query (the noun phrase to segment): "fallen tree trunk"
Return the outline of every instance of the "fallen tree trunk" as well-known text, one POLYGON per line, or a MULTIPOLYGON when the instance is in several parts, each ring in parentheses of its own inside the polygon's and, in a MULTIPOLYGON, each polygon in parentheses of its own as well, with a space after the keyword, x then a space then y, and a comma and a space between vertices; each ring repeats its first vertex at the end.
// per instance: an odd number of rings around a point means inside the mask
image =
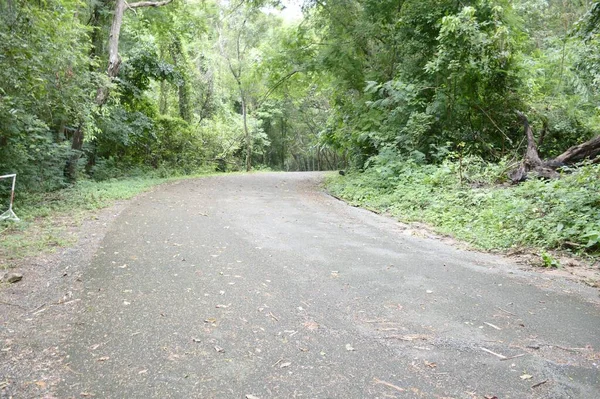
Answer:
POLYGON ((586 142, 579 145, 574 146, 565 151, 565 152, 554 159, 556 161, 564 164, 568 164, 581 161, 585 159, 593 159, 597 157, 600 153, 600 136, 597 136, 586 142))
POLYGON ((524 158, 519 167, 509 172, 508 177, 514 183, 518 183, 527 179, 530 173, 534 173, 536 176, 548 179, 558 178, 560 176, 556 169, 568 165, 587 159, 595 159, 600 153, 600 136, 597 136, 581 144, 572 147, 553 159, 547 160, 543 160, 540 158, 533 132, 527 117, 521 112, 517 110, 517 114, 523 123, 528 145, 524 158))

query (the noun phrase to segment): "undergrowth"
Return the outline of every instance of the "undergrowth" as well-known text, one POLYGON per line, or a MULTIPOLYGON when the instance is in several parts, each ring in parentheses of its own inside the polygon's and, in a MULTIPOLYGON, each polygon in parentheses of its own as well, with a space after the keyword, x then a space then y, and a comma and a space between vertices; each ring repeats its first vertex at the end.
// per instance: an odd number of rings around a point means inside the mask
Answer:
MULTIPOLYGON (((450 235, 485 250, 507 249, 517 247, 532 247, 540 250, 565 249, 578 253, 597 257, 600 253, 600 165, 586 164, 565 172, 560 179, 549 181, 532 179, 514 187, 503 182, 508 168, 507 163, 490 164, 473 157, 460 161, 447 161, 440 165, 424 165, 391 157, 378 157, 373 159, 366 170, 332 178, 326 183, 330 192, 354 205, 388 213, 405 222, 425 222, 441 233, 450 235)), ((554 266, 550 261, 543 264, 554 266)))

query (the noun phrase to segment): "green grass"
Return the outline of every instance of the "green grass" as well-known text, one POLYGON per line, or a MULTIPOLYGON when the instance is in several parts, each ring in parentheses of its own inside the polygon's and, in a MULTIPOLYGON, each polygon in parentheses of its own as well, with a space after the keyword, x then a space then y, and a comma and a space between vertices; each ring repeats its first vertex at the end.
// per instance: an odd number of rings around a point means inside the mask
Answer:
POLYGON ((87 180, 81 181, 69 188, 49 193, 17 193, 15 200, 14 210, 21 222, 0 222, 0 268, 8 268, 15 260, 30 256, 51 252, 58 248, 70 245, 78 239, 73 230, 86 218, 93 217, 96 210, 113 205, 116 201, 129 199, 160 184, 181 178, 171 178, 141 177, 98 182, 87 180))
MULTIPOLYGON (((494 183, 505 174, 506 165, 489 165, 475 159, 464 161, 459 176, 459 166, 455 163, 447 162, 440 166, 420 165, 409 162, 391 162, 375 164, 363 173, 356 172, 332 178, 327 182, 327 188, 333 194, 355 205, 390 214, 404 222, 425 222, 437 231, 467 242, 478 248, 486 250, 502 250, 527 247, 540 251, 558 249, 568 250, 581 255, 598 256, 600 240, 600 165, 585 165, 565 175, 560 180, 546 181, 533 179, 516 186, 500 185, 494 183)), ((544 264, 554 266, 549 260, 545 259, 544 264)))

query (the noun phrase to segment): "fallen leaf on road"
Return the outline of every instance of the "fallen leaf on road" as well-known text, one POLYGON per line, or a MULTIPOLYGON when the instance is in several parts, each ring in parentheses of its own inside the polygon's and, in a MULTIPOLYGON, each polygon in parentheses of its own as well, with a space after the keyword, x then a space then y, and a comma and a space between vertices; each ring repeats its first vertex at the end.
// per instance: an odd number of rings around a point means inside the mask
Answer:
POLYGON ((310 321, 307 321, 303 324, 305 328, 311 331, 317 330, 319 328, 319 324, 312 320, 308 320, 310 321))
POLYGON ((432 369, 437 367, 437 364, 434 362, 430 362, 425 360, 424 362, 426 366, 431 367, 429 368, 433 368, 432 369))
POLYGON ((277 362, 272 365, 272 367, 274 367, 283 361, 283 359, 279 359, 277 362))
POLYGON ((519 377, 523 380, 528 380, 533 378, 533 376, 528 374, 524 374, 519 377))
POLYGON ((206 323, 216 323, 217 319, 215 318, 208 318, 203 321, 206 323))

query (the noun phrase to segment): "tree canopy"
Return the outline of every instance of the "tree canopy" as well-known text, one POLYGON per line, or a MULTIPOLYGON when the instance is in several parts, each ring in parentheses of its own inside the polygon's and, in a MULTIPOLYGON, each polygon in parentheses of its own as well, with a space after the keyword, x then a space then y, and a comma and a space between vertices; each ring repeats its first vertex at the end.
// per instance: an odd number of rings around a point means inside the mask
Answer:
POLYGON ((32 191, 45 191, 60 188, 79 178, 107 179, 138 171, 190 173, 201 168, 224 170, 267 168, 278 170, 323 170, 351 166, 359 169, 409 160, 421 163, 435 163, 457 154, 478 156, 490 163, 524 153, 527 144, 520 115, 525 115, 541 158, 554 158, 570 147, 598 136, 600 88, 600 4, 593 1, 529 0, 303 0, 302 18, 292 21, 282 19, 280 11, 295 2, 256 0, 187 0, 126 2, 122 0, 0 0, 0 172, 18 172, 21 185, 32 191))

